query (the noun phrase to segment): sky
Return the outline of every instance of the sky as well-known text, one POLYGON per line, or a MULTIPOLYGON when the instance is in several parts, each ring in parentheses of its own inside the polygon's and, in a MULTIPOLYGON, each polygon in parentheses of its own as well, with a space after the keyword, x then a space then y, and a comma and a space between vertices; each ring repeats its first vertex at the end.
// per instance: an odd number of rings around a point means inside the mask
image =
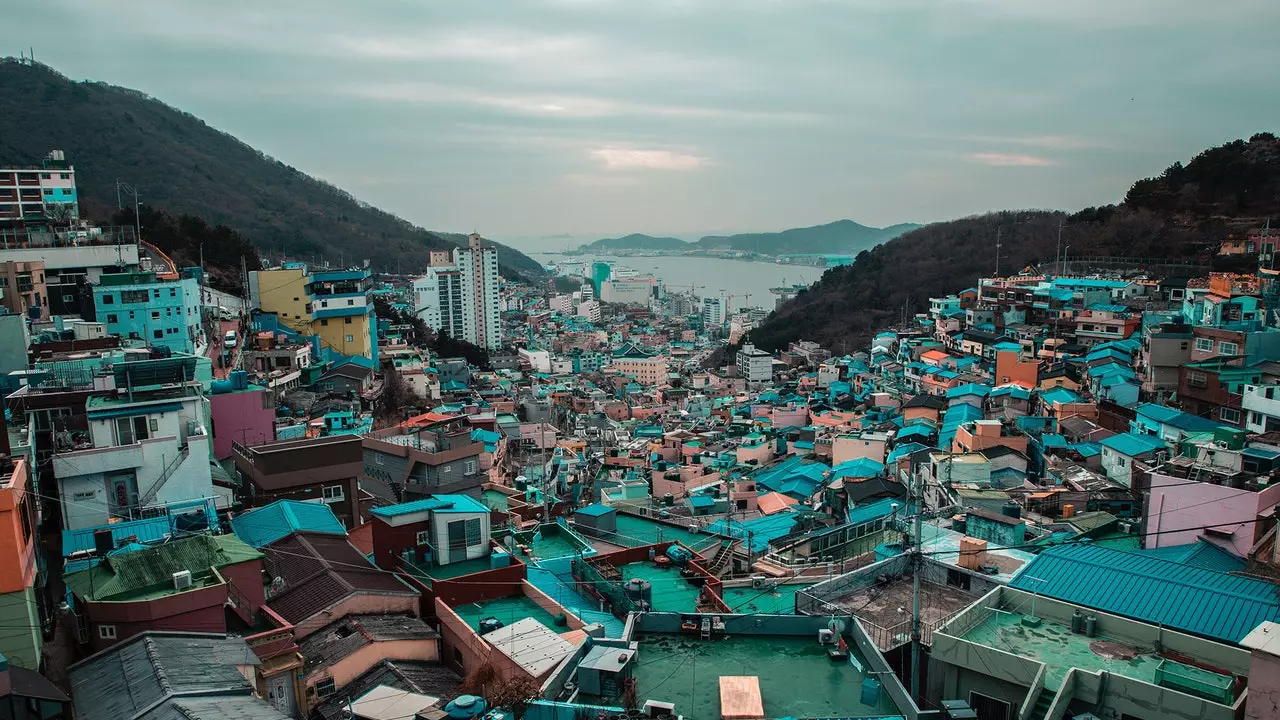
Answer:
POLYGON ((873 226, 942 220, 997 209, 1042 208, 1073 209, 1119 201, 1131 182, 1222 142, 1280 128, 1280 98, 1273 73, 1280 64, 1280 1, 1263 0, 261 0, 45 0, 7 3, 0 15, 0 55, 33 47, 36 59, 75 79, 91 79, 142 90, 290 164, 425 227, 516 241, 558 235, 677 234, 776 230, 849 218, 873 226))

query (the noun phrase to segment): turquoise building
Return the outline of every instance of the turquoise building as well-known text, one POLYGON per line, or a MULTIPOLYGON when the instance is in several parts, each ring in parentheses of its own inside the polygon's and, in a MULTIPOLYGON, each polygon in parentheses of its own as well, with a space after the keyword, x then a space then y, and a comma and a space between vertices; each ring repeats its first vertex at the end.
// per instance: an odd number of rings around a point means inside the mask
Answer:
POLYGON ((178 279, 161 281, 154 272, 113 273, 103 274, 93 291, 96 320, 105 324, 107 332, 128 339, 143 341, 151 346, 167 348, 174 352, 194 354, 198 341, 203 341, 200 292, 200 268, 185 268, 178 279))

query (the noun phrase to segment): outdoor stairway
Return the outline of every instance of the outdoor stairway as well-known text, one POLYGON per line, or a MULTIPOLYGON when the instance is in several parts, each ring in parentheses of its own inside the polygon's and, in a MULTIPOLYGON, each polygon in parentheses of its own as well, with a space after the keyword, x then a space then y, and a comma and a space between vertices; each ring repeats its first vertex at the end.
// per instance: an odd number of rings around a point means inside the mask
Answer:
POLYGON ((721 543, 716 552, 709 561, 707 569, 714 577, 720 577, 728 566, 732 558, 733 553, 732 548, 732 541, 726 540, 721 543))
POLYGON ((1031 712, 1028 716, 1027 720, 1045 720, 1051 705, 1052 705, 1057 694, 1047 689, 1043 689, 1038 696, 1036 703, 1031 712))
POLYGON ((550 571, 530 566, 527 570, 527 579, 535 587, 587 624, 599 623, 604 627, 606 637, 615 638, 621 637, 624 630, 624 623, 609 612, 599 611, 597 603, 590 598, 584 596, 555 574, 550 571))

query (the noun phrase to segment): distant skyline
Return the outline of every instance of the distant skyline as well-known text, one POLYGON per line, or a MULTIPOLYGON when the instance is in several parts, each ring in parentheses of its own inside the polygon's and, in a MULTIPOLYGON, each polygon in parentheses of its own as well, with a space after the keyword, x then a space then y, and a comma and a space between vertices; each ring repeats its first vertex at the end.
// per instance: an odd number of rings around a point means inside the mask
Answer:
POLYGON ((1280 128, 1280 94, 1274 90, 1280 3, 1273 0, 1072 0, 698 0, 304 1, 246 2, 47 0, 8 4, 0 27, 0 55, 26 52, 75 80, 101 81, 143 91, 287 163, 426 228, 517 240, 564 234, 587 238, 642 233, 688 238, 715 233, 770 231, 847 219, 874 226, 943 220, 997 209, 1072 209, 1119 201, 1131 183, 1217 144, 1280 128))

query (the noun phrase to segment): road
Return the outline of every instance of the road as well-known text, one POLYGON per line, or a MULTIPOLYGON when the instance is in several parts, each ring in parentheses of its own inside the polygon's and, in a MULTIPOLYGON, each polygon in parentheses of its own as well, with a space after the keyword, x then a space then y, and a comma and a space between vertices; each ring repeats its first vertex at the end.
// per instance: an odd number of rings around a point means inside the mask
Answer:
POLYGON ((220 320, 217 324, 217 332, 210 340, 206 354, 213 360, 213 371, 215 379, 225 379, 230 369, 234 369, 239 359, 240 353, 245 341, 244 337, 239 337, 228 367, 224 367, 219 363, 223 348, 222 343, 227 331, 235 330, 240 336, 239 322, 235 320, 220 320))

